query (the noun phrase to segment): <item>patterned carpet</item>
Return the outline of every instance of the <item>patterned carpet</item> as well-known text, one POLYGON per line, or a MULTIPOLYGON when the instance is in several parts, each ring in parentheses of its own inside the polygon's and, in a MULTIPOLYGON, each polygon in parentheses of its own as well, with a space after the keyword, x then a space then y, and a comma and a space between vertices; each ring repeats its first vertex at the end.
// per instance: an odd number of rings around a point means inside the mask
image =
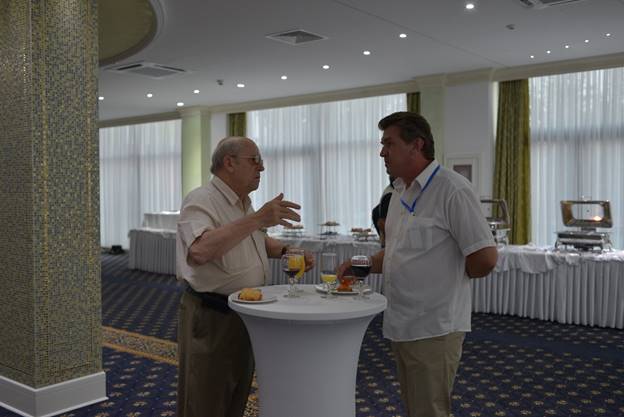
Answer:
MULTIPOLYGON (((618 330, 566 325, 508 316, 478 314, 473 316, 473 332, 467 336, 453 396, 454 417, 525 416, 624 416, 624 331, 618 330)), ((176 404, 175 327, 176 307, 181 291, 173 277, 126 270, 127 256, 103 256, 102 283, 105 346, 103 352, 109 400, 60 415, 64 417, 161 416, 174 416, 176 404)), ((374 319, 365 335, 358 368, 356 397, 357 417, 407 417, 399 399, 399 390, 389 344, 381 335, 381 315, 374 319)), ((256 393, 250 397, 246 417, 258 416, 256 393)), ((18 416, 0 408, 0 417, 18 416)))

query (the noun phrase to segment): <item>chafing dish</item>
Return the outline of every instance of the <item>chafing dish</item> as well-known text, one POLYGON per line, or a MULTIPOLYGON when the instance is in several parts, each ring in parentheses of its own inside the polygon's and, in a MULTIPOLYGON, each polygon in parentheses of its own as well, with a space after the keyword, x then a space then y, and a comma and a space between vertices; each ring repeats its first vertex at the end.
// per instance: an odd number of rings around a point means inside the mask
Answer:
POLYGON ((505 245, 508 244, 508 235, 511 229, 510 224, 508 208, 506 201, 503 199, 480 199, 481 203, 483 207, 487 221, 493 236, 496 243, 505 245))
POLYGON ((564 200, 560 202, 563 224, 568 227, 576 229, 569 230, 565 230, 557 232, 557 239, 555 245, 555 249, 572 249, 584 251, 604 251, 612 249, 612 244, 609 232, 605 231, 597 231, 596 228, 611 228, 613 225, 610 206, 610 202, 606 200, 564 200))

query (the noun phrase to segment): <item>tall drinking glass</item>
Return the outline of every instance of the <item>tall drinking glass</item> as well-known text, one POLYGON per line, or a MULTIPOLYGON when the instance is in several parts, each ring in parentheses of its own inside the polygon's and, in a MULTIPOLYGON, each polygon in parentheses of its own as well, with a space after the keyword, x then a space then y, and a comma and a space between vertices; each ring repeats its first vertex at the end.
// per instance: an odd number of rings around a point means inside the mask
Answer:
POLYGON ((294 298, 299 297, 296 291, 295 285, 296 275, 300 271, 301 255, 295 254, 285 253, 281 258, 281 265, 282 269, 288 277, 289 287, 288 292, 284 297, 290 298, 294 298))
POLYGON ((351 269, 356 279, 356 285, 358 293, 357 299, 368 299, 369 297, 364 295, 364 279, 369 275, 372 265, 371 260, 369 256, 360 255, 356 255, 351 258, 351 269))
POLYGON ((325 285, 326 294, 321 296, 323 298, 329 299, 337 296, 333 292, 337 279, 336 273, 337 263, 337 257, 336 253, 321 253, 321 280, 325 285))

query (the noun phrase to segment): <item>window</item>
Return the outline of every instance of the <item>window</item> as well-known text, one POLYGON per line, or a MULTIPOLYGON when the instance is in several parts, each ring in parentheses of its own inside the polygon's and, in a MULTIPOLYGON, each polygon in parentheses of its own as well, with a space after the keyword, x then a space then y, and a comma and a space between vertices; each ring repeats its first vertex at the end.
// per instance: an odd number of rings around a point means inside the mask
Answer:
POLYGON ((172 211, 179 210, 181 202, 181 124, 180 120, 169 121, 100 129, 100 192, 101 246, 109 246, 119 244, 128 249, 128 233, 130 229, 141 227, 143 214, 147 212, 172 211))
POLYGON ((302 205, 301 216, 307 234, 319 233, 319 224, 329 220, 341 223, 341 233, 348 233, 352 227, 372 227, 371 210, 379 201, 382 191, 389 183, 383 162, 379 156, 381 134, 376 125, 381 118, 396 111, 406 111, 406 96, 401 94, 353 100, 249 112, 247 124, 247 134, 257 142, 265 162, 265 168, 259 189, 251 195, 254 206, 257 210, 267 201, 284 191, 285 198, 302 205))
POLYGON ((620 248, 624 246, 623 224, 624 216, 624 68, 534 78, 530 80, 531 130, 532 235, 536 245, 553 245, 556 238, 555 232, 564 229, 561 218, 560 200, 590 198, 596 200, 610 200, 614 226, 611 230, 611 236, 615 247, 620 248))

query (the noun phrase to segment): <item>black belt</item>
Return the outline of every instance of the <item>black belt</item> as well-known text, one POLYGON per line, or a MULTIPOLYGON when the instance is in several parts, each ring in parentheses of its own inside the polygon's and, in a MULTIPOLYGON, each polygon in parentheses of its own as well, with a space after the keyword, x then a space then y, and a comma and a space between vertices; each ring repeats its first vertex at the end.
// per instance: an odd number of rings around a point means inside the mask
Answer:
POLYGON ((221 294, 210 292, 198 292, 194 290, 191 286, 187 286, 186 291, 190 294, 200 299, 203 307, 207 308, 224 313, 229 313, 231 310, 228 304, 228 296, 221 294))

